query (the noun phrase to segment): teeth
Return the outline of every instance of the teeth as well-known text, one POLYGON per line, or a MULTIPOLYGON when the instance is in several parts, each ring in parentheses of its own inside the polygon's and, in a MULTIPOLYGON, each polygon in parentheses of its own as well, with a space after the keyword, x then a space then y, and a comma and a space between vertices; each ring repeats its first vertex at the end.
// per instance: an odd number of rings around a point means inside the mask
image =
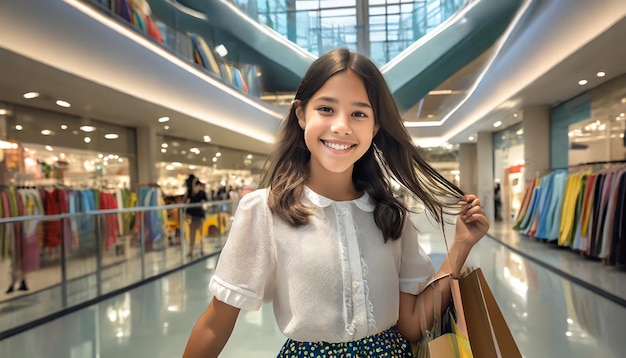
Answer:
POLYGON ((323 144, 333 149, 338 150, 344 150, 348 149, 352 147, 352 145, 343 145, 326 142, 322 142, 325 143, 323 144))

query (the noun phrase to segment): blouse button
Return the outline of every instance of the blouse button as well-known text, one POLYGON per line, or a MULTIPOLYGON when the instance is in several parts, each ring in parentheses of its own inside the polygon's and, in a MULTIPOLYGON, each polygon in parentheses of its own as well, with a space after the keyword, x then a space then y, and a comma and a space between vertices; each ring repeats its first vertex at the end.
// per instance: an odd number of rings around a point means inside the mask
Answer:
POLYGON ((359 287, 359 282, 357 281, 353 281, 352 283, 352 287, 355 289, 359 287))

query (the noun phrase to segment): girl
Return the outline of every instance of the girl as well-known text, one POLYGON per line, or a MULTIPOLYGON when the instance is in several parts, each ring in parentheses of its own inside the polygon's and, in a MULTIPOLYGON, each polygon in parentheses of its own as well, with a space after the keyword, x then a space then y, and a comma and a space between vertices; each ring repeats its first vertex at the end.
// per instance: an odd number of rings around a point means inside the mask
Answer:
MULTIPOLYGON (((421 158, 404 126, 394 101, 381 73, 368 58, 345 49, 335 49, 318 58, 305 74, 281 131, 277 148, 268 161, 271 166, 264 177, 267 188, 254 191, 240 201, 228 239, 210 283, 214 298, 191 332, 184 357, 217 357, 230 336, 240 309, 259 309, 263 301, 272 301, 278 326, 288 338, 278 357, 317 357, 412 356, 409 342, 421 338, 420 324, 430 326, 435 313, 432 306, 434 285, 426 286, 435 273, 431 261, 418 244, 416 230, 410 222, 408 208, 393 195, 390 183, 392 177, 418 197, 442 224, 445 209, 456 209, 458 214, 455 237, 446 260, 437 276, 459 272, 471 248, 487 232, 488 224, 477 197, 464 194, 439 174, 421 158)), ((449 276, 437 282, 445 303, 449 298, 449 276)))

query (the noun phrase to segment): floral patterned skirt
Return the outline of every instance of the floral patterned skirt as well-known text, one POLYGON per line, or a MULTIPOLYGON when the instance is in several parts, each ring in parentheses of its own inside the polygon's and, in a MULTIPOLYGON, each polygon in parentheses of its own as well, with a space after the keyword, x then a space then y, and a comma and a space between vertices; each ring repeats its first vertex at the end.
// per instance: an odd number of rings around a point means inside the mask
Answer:
POLYGON ((413 357, 411 344, 393 327, 380 333, 354 341, 337 343, 319 342, 301 342, 290 339, 284 344, 277 358, 296 358, 300 357, 315 358, 321 357, 328 358, 347 358, 380 357, 413 357))

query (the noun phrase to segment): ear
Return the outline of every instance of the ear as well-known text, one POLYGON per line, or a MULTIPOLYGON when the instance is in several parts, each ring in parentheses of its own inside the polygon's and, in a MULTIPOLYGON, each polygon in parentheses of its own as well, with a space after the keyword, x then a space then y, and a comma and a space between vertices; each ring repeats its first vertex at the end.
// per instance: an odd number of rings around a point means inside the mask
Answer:
POLYGON ((377 133, 380 128, 380 125, 379 124, 375 124, 373 132, 373 136, 371 137, 375 137, 377 133))
POLYGON ((296 117, 298 118, 298 123, 303 130, 306 126, 306 122, 304 113, 304 109, 300 100, 294 100, 293 104, 296 117))

